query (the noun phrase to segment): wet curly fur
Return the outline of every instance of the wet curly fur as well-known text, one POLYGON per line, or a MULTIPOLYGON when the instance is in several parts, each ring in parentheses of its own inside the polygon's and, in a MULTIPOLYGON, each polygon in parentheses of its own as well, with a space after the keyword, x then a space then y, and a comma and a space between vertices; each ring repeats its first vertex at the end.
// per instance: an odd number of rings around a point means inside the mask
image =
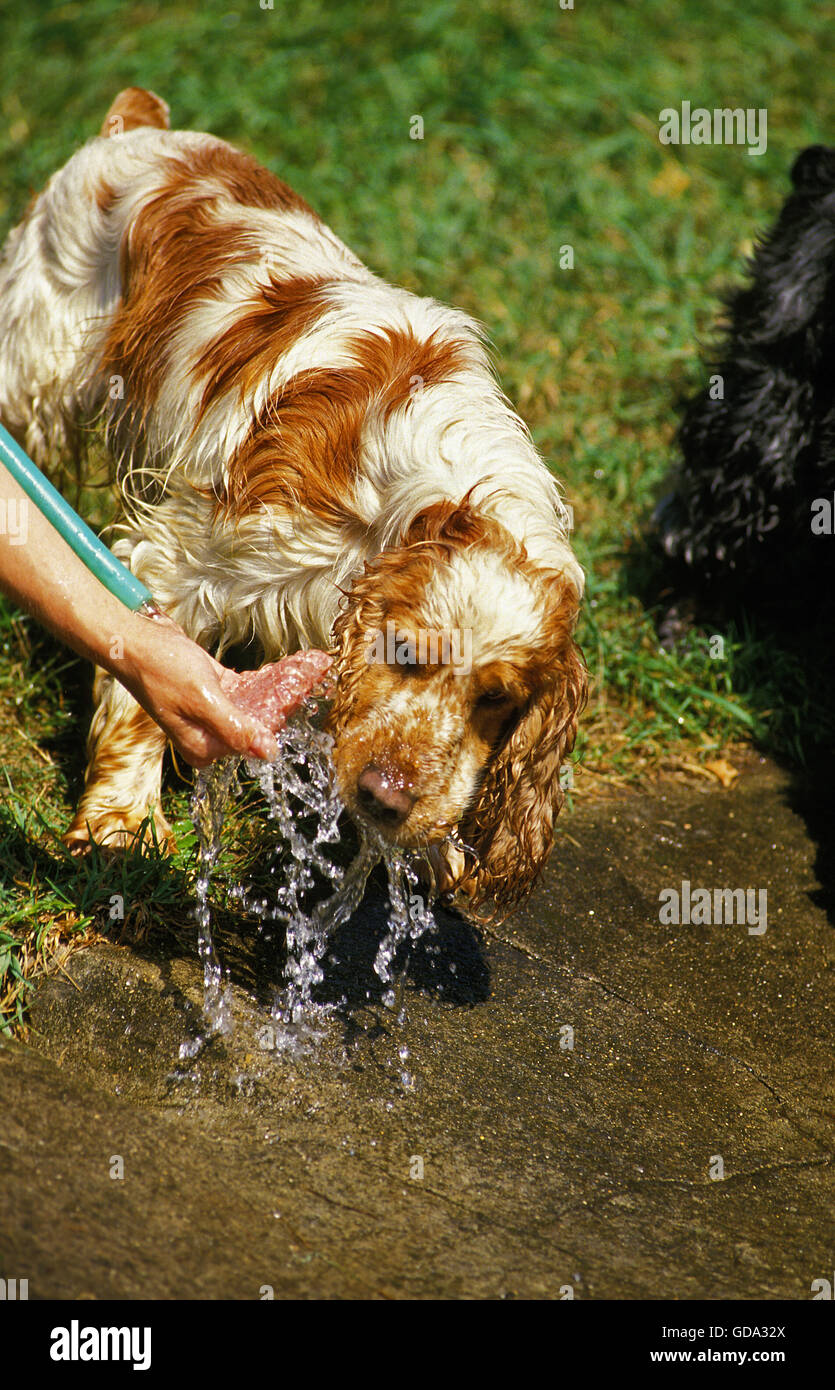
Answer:
MULTIPOLYGON (((448 775, 451 761, 438 728, 437 713, 445 711, 444 725, 482 768, 476 791, 460 820, 455 815, 444 827, 463 852, 452 874, 444 860, 431 855, 441 888, 454 886, 457 903, 482 921, 508 913, 526 899, 551 852, 555 822, 565 800, 559 773, 571 754, 587 696, 587 669, 573 637, 579 600, 565 576, 534 565, 505 529, 482 515, 466 500, 459 506, 447 503, 426 508, 412 523, 402 548, 385 551, 365 566, 334 626, 339 678, 328 726, 336 736, 336 764, 348 786, 357 778, 351 762, 363 765, 367 741, 377 760, 403 779, 409 777, 408 748, 417 748, 424 777, 435 757, 440 775, 448 775), (439 666, 415 674, 416 696, 404 706, 401 692, 382 671, 383 688, 369 687, 368 642, 400 603, 413 610, 434 579, 445 589, 453 590, 456 567, 465 552, 470 564, 500 560, 537 590, 541 607, 535 642, 507 652, 513 662, 475 662, 472 674, 465 678, 439 666), (513 697, 479 712, 478 691, 502 676, 513 697), (396 701, 397 717, 389 722, 385 717, 387 699, 396 701)), ((446 861, 456 850, 445 846, 446 861)), ((481 643, 475 630, 476 654, 481 643)))
POLYGON ((767 596, 790 596, 803 603, 833 577, 833 546, 811 532, 812 502, 833 495, 835 473, 835 150, 815 145, 799 154, 791 171, 793 189, 772 229, 758 245, 750 264, 749 283, 726 297, 727 327, 711 371, 722 379, 723 398, 712 400, 710 384, 685 404, 679 435, 682 460, 671 491, 655 514, 666 555, 679 563, 689 589, 762 607, 767 596))

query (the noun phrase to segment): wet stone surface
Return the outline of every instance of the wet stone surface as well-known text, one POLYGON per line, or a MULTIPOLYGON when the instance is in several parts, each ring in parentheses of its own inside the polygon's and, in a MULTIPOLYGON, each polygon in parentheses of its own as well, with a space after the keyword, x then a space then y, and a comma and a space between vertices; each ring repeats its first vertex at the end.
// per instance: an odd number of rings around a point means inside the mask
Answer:
POLYGON ((38 992, 30 1046, 0 1044, 0 1249, 7 1270, 29 1280, 30 1297, 258 1298, 269 1285, 277 1297, 535 1297, 810 1298, 812 1280, 831 1274, 833 1253, 833 901, 827 882, 832 813, 804 808, 785 774, 753 757, 732 791, 674 787, 587 805, 565 820, 546 877, 526 910, 483 937, 458 919, 442 917, 440 936, 418 942, 397 1010, 384 1009, 373 963, 387 911, 382 890, 374 879, 359 914, 336 934, 324 986, 349 1007, 329 1019, 319 1050, 303 1057, 272 1050, 263 956, 232 965, 234 1031, 181 1062, 180 1045, 200 1032, 202 980, 196 949, 99 946, 77 955, 38 992), (767 928, 659 922, 659 894, 685 881, 697 886, 767 889, 767 928))

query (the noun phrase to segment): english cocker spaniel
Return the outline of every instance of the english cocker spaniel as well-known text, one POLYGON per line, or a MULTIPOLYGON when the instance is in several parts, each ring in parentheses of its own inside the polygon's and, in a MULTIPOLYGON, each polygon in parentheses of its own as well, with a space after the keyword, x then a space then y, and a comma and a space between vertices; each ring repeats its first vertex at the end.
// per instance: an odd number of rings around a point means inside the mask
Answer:
MULTIPOLYGON (((559 771, 572 749, 586 690, 585 668, 572 636, 584 578, 569 544, 568 516, 555 482, 494 381, 478 325, 462 312, 391 286, 370 273, 294 191, 251 158, 208 134, 169 131, 168 108, 154 93, 129 88, 116 99, 101 130, 53 177, 9 238, 0 270, 0 417, 42 467, 78 450, 93 427, 102 425, 125 500, 114 549, 193 638, 218 652, 255 638, 268 662, 307 645, 337 647, 337 681, 330 717, 338 789, 350 811, 398 844, 434 852, 441 887, 458 890, 475 912, 506 910, 527 894, 551 847, 554 822, 563 798, 559 771)), ((158 830, 168 831, 158 807, 165 735, 116 680, 98 672, 85 788, 68 836, 75 842, 129 840, 153 807, 158 830)))

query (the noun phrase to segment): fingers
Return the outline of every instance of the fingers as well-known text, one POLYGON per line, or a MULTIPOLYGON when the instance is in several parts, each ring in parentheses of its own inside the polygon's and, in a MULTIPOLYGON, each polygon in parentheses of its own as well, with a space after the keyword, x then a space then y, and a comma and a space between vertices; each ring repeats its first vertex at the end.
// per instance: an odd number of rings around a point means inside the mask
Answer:
POLYGON ((278 755, 278 747, 274 736, 264 724, 252 716, 242 715, 235 705, 229 705, 235 712, 234 724, 227 740, 235 752, 256 757, 266 761, 273 761, 278 755))
POLYGON ((228 745, 227 749, 244 755, 248 754, 267 760, 273 760, 277 755, 277 746, 271 730, 253 713, 241 708, 225 689, 220 689, 216 697, 222 717, 215 726, 214 732, 228 745))
POLYGON ((226 671, 221 679, 222 688, 238 707, 256 717, 260 724, 276 732, 282 728, 288 716, 300 707, 304 700, 322 680, 333 662, 324 652, 310 650, 295 654, 265 666, 256 671, 239 673, 226 671))
POLYGON ((267 761, 273 761, 278 753, 276 742, 270 731, 252 717, 244 715, 230 703, 224 701, 225 709, 218 699, 218 706, 200 723, 185 723, 176 728, 169 726, 168 731, 177 750, 187 763, 196 768, 203 768, 220 758, 235 754, 254 757, 267 761))
POLYGON ((170 720, 165 729, 178 755, 191 767, 201 769, 210 765, 219 758, 228 755, 230 751, 228 745, 215 737, 199 726, 181 725, 170 720))

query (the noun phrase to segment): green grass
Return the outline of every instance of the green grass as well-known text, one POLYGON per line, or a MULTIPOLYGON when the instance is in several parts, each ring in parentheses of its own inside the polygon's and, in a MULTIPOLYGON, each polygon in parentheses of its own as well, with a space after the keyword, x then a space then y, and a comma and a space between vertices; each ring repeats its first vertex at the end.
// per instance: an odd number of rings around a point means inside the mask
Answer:
MULTIPOLYGON (((581 636, 595 681, 581 752, 591 773, 628 778, 647 768, 705 760, 743 737, 798 758, 831 731, 795 652, 775 653, 753 626, 724 630, 725 659, 710 656, 709 633, 694 632, 685 650, 663 656, 630 576, 643 525, 673 458, 674 400, 700 381, 700 350, 714 322, 720 289, 739 275, 752 238, 769 224, 786 193, 789 162, 804 143, 831 141, 831 70, 835 5, 801 0, 643 0, 642 4, 577 0, 573 12, 524 0, 457 0, 397 6, 378 0, 303 0, 265 12, 255 0, 205 0, 201 3, 18 5, 1 0, 0 22, 0 236, 15 223, 33 191, 98 127, 116 91, 128 84, 150 85, 170 102, 175 125, 207 129, 246 146, 301 191, 373 269, 394 281, 465 307, 487 323, 502 378, 575 506, 577 550, 590 578, 581 636), (662 147, 657 140, 658 112, 687 98, 695 105, 767 107, 769 144, 761 159, 734 147, 662 147), (574 269, 558 269, 562 245, 574 247, 574 269), (424 118, 424 140, 408 139, 413 115, 424 118)), ((106 904, 119 870, 81 867, 61 855, 54 837, 78 789, 88 675, 29 623, 4 610, 0 622, 3 763, 15 795, 0 812, 5 881, 0 900, 0 967, 13 979, 16 957, 8 942, 27 925, 72 918, 79 930, 107 926, 106 904)), ((188 846, 170 867, 132 868, 148 920, 169 922, 187 892, 188 846)), ((174 792, 175 814, 184 817, 185 791, 174 792)))

